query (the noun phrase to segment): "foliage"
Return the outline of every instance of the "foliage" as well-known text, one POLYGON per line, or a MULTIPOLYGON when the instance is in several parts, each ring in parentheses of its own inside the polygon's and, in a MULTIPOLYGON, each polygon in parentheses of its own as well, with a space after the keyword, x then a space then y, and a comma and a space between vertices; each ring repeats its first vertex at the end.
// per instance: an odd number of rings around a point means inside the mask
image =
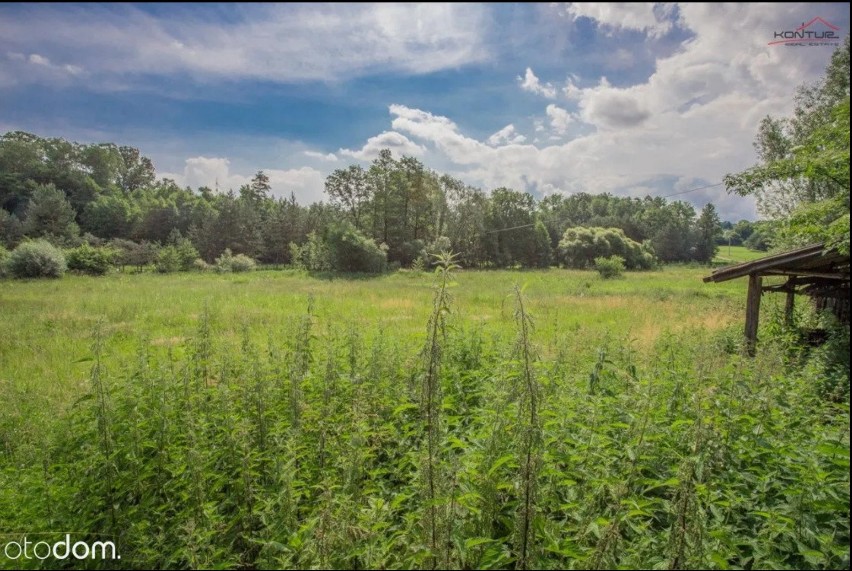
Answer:
POLYGON ((24 235, 31 237, 51 236, 63 240, 75 237, 80 232, 75 220, 75 211, 63 192, 59 190, 52 184, 38 186, 33 193, 27 206, 23 226, 24 235))
POLYGON ((173 245, 168 245, 159 249, 154 262, 156 271, 160 273, 171 273, 179 271, 182 269, 182 258, 177 248, 173 245))
MULTIPOLYGON (((327 241, 330 228, 343 219, 386 251, 387 262, 407 267, 444 236, 464 267, 547 267, 553 264, 559 240, 568 227, 618 227, 633 241, 649 244, 663 262, 695 260, 706 253, 699 242, 701 231, 694 209, 686 203, 648 197, 642 199, 580 193, 569 196, 553 194, 538 202, 532 194, 508 188, 476 189, 446 174, 434 172, 414 157, 396 157, 385 148, 368 167, 354 165, 333 171, 325 181, 329 202, 299 205, 292 193, 288 198, 275 198, 270 178, 262 170, 240 189, 181 188, 171 179, 157 179, 153 164, 136 149, 112 144, 82 145, 57 138, 44 138, 24 132, 10 132, 0 138, 0 239, 11 249, 25 235, 42 236, 65 248, 77 245, 79 230, 104 239, 118 239, 178 246, 171 236, 176 232, 189 241, 207 263, 212 263, 227 249, 265 263, 305 265, 292 257, 291 243, 304 247, 311 232, 327 241), (54 188, 50 197, 43 196, 45 187, 54 188)), ((195 259, 182 255, 181 267, 187 270, 195 259)))
POLYGON ((105 275, 113 265, 116 254, 113 250, 106 248, 96 248, 86 244, 80 246, 67 252, 67 263, 68 269, 91 275, 105 275))
POLYGON ((756 225, 754 230, 743 243, 743 245, 752 250, 761 251, 767 251, 773 247, 775 233, 773 230, 771 225, 767 223, 761 223, 763 224, 756 225))
POLYGON ((351 272, 380 273, 385 271, 387 266, 387 258, 386 251, 377 246, 375 242, 362 234, 353 226, 347 223, 332 224, 327 230, 325 241, 327 245, 332 269, 339 272, 351 272))
POLYGON ((21 243, 12 253, 7 263, 7 268, 11 275, 18 278, 33 278, 42 277, 57 278, 62 276, 67 269, 65 257, 61 250, 45 240, 35 240, 21 243))
POLYGON ((219 272, 242 272, 253 271, 256 266, 256 261, 243 254, 233 255, 229 248, 216 260, 215 268, 219 272))
POLYGON ((720 220, 713 204, 709 202, 702 210, 700 215, 696 223, 696 250, 694 254, 694 259, 700 262, 709 263, 715 256, 718 249, 717 239, 722 235, 720 220))
POLYGON ((82 214, 83 229, 103 238, 128 238, 132 236, 141 219, 141 213, 138 205, 124 196, 116 194, 102 194, 93 201, 87 204, 82 214))
POLYGON ((550 237, 544 224, 541 220, 537 220, 534 227, 535 241, 535 266, 541 268, 546 268, 551 266, 554 262, 553 249, 551 245, 550 237))
POLYGON ((298 268, 317 272, 330 271, 332 268, 331 256, 327 243, 319 236, 313 232, 308 235, 307 241, 301 246, 291 241, 290 246, 292 264, 298 268))
POLYGON ((627 269, 648 269, 654 266, 654 255, 648 246, 639 244, 626 237, 622 230, 615 228, 587 228, 579 227, 567 229, 559 244, 560 261, 568 267, 579 268, 588 268, 593 266, 597 257, 607 258, 611 256, 618 256, 622 258, 627 269))
POLYGON ((7 264, 10 257, 10 253, 4 246, 0 245, 0 279, 5 278, 8 272, 7 268, 7 264))
POLYGON ((169 244, 174 247, 179 261, 178 266, 181 271, 187 271, 194 268, 195 260, 199 258, 199 253, 195 247, 189 239, 182 237, 179 231, 173 230, 169 237, 169 244))
MULTIPOLYGON (((725 306, 724 317, 737 316, 743 289, 720 283, 722 297, 708 299, 699 278, 707 270, 676 267, 622 281, 595 282, 584 298, 564 295, 588 279, 580 271, 525 272, 531 286, 514 294, 515 319, 481 320, 484 313, 505 311, 517 273, 465 271, 430 292, 428 277, 399 273, 368 280, 317 280, 305 275, 256 272, 233 281, 188 274, 128 280, 116 275, 98 281, 70 279, 58 284, 14 283, 13 301, 52 291, 51 315, 15 302, 2 322, 0 374, 0 529, 73 530, 83 536, 115 538, 121 560, 86 562, 92 568, 684 568, 844 568, 849 555, 849 403, 822 400, 813 381, 789 361, 789 349, 767 342, 754 360, 740 355, 728 329, 680 328, 637 339, 639 312, 660 316, 662 307, 683 308, 686 316, 725 306), (39 386, 24 373, 17 355, 24 339, 57 359, 29 365, 46 379, 39 386), (107 321, 85 342, 79 332, 81 318, 104 307, 107 321), (257 317, 251 326, 238 323, 248 310, 257 317), (415 305, 405 314, 389 300, 415 305), (213 303, 197 298, 202 282, 213 303), (325 292, 306 301, 306 291, 325 292)), ((24 560, 29 568, 56 568, 62 561, 24 560)))
POLYGON ((137 271, 141 271, 145 267, 156 262, 159 249, 155 244, 144 242, 139 243, 127 240, 119 239, 115 239, 110 242, 110 246, 116 253, 115 262, 122 268, 128 265, 136 267, 137 271))
POLYGON ((23 226, 17 216, 9 213, 0 207, 0 244, 12 248, 18 244, 23 235, 23 226))
POLYGON ((789 247, 821 242, 843 252, 849 253, 850 156, 849 151, 849 55, 850 45, 848 35, 843 45, 836 50, 822 80, 816 86, 802 86, 797 94, 794 115, 787 119, 764 118, 755 143, 760 160, 759 164, 742 172, 726 175, 725 180, 727 190, 744 195, 755 195, 764 214, 782 222, 776 237, 779 246, 789 247))
POLYGON ((626 268, 625 263, 625 259, 620 256, 614 255, 607 257, 596 257, 593 265, 603 279, 609 279, 621 277, 626 268))

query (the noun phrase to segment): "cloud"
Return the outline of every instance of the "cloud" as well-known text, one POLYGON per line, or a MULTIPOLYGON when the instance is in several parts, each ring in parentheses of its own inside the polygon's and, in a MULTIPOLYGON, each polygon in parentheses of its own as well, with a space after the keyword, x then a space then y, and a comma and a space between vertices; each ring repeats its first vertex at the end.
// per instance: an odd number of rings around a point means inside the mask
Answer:
POLYGON ((333 153, 328 153, 326 154, 319 152, 307 150, 303 152, 305 156, 323 161, 330 162, 334 162, 338 160, 338 157, 333 153))
POLYGON ((80 65, 66 64, 55 64, 46 56, 36 53, 25 54, 20 52, 11 51, 6 53, 6 66, 0 60, 0 77, 6 74, 15 76, 15 84, 20 83, 20 79, 27 79, 31 81, 43 81, 58 80, 66 82, 70 79, 83 73, 83 69, 80 65))
MULTIPOLYGON (((741 153, 750 146, 751 132, 738 142, 730 141, 722 134, 734 127, 740 131, 737 118, 752 101, 732 97, 717 102, 698 117, 688 117, 674 124, 671 129, 662 129, 672 117, 666 117, 649 132, 638 130, 623 132, 609 130, 595 131, 561 143, 551 143, 542 147, 529 144, 506 144, 492 146, 462 133, 457 124, 448 118, 401 105, 391 105, 392 127, 433 149, 427 157, 429 163, 470 183, 489 189, 505 186, 542 195, 557 192, 607 192, 626 196, 635 194, 637 186, 644 196, 647 188, 656 189, 651 195, 671 194, 674 182, 687 176, 708 183, 718 182, 725 173, 739 166, 748 166, 741 153), (690 127, 716 127, 707 138, 694 139, 689 136, 690 127)), ((711 197, 723 216, 734 219, 755 217, 753 200, 728 195, 719 187, 706 191, 703 196, 711 197)), ((688 194, 678 198, 697 202, 704 197, 688 194)), ((556 108, 551 108, 551 116, 564 117, 556 108)))
POLYGON ((29 62, 37 65, 50 66, 50 62, 48 58, 34 53, 29 56, 28 60, 29 62))
POLYGON ((524 135, 517 133, 513 124, 510 124, 490 136, 487 141, 489 145, 496 146, 503 144, 517 144, 525 142, 526 138, 524 135))
POLYGON ((569 126, 574 120, 570 113, 564 109, 554 104, 549 104, 546 109, 546 113, 550 121, 551 128, 556 134, 561 135, 565 134, 569 126))
POLYGON ((516 78, 519 83, 522 90, 543 96, 550 99, 554 99, 557 94, 557 90, 552 84, 548 83, 542 84, 538 77, 534 73, 531 68, 527 67, 523 78, 519 76, 516 78))
POLYGON ((652 37, 662 37, 672 29, 673 23, 668 18, 671 12, 671 5, 660 3, 568 3, 565 7, 566 13, 574 20, 583 17, 595 20, 602 26, 612 30, 627 30, 643 32, 652 37))
POLYGON ((281 170, 272 169, 263 171, 269 176, 273 195, 287 198, 292 193, 296 196, 297 202, 304 205, 328 199, 324 192, 325 176, 321 171, 308 167, 302 167, 293 169, 281 170))
POLYGON ((250 177, 242 177, 238 175, 231 175, 229 171, 230 161, 225 158, 200 156, 187 159, 184 171, 180 184, 196 188, 204 186, 226 190, 237 189, 248 182, 250 177))
POLYGON ((483 41, 488 28, 487 10, 478 4, 367 5, 253 5, 230 8, 236 13, 217 20, 215 11, 175 11, 167 17, 158 17, 132 6, 42 6, 0 19, 0 34, 6 47, 17 53, 39 52, 30 57, 33 63, 62 59, 77 68, 84 68, 100 76, 121 77, 188 74, 196 79, 228 79, 248 78, 284 82, 340 80, 380 72, 422 74, 485 61, 489 56, 483 41))
MULTIPOLYGON (((220 189, 220 191, 236 190, 241 186, 250 182, 254 174, 246 175, 230 172, 231 161, 227 158, 198 156, 186 159, 183 173, 160 173, 162 178, 170 178, 181 186, 188 186, 194 189, 203 186, 220 189)), ((287 198, 293 192, 298 202, 302 205, 325 200, 324 189, 325 175, 320 171, 306 166, 301 168, 285 169, 262 169, 269 178, 273 196, 287 198)))
POLYGON ((378 135, 369 138, 363 147, 358 150, 340 149, 339 153, 362 161, 371 161, 376 158, 381 150, 385 149, 389 149, 398 157, 403 155, 410 156, 420 156, 424 154, 425 150, 423 147, 413 142, 404 135, 398 132, 390 131, 385 131, 378 135))

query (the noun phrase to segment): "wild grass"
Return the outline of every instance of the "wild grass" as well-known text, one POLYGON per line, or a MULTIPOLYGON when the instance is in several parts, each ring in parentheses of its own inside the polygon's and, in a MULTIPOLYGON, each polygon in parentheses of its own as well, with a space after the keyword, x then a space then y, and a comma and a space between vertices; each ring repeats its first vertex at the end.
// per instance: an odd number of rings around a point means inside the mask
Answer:
POLYGON ((719 247, 716 255, 712 262, 717 265, 729 265, 753 260, 768 255, 768 252, 763 252, 749 249, 744 246, 730 246, 724 245, 719 247))
MULTIPOLYGON (((0 534, 74 531, 85 538, 114 538, 122 560, 86 563, 88 567, 157 568, 835 568, 849 565, 849 401, 826 401, 801 366, 808 355, 765 337, 755 360, 741 355, 739 339, 743 284, 703 285, 704 269, 682 267, 602 281, 589 271, 400 273, 369 280, 320 280, 298 273, 70 277, 58 282, 0 282, 0 403, 0 534)), ((3 567, 55 567, 56 560, 0 560, 3 567)))

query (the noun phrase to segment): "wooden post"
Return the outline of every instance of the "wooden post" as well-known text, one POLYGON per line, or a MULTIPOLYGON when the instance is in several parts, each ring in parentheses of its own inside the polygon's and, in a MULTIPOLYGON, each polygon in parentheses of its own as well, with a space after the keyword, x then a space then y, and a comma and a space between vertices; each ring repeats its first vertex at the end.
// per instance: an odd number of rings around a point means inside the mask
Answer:
POLYGON ((789 288, 786 293, 785 312, 785 325, 792 326, 793 322, 794 306, 795 291, 792 285, 788 283, 789 288))
POLYGON ((749 274, 746 311, 745 332, 746 348, 749 356, 754 356, 756 347, 759 316, 760 301, 762 292, 762 278, 756 274, 749 274))

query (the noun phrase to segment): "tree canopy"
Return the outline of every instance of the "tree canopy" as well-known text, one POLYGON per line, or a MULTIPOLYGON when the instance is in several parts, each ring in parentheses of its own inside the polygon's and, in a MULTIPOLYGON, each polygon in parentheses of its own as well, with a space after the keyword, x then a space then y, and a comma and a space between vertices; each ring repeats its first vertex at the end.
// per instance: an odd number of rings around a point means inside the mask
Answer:
POLYGON ((787 118, 766 117, 761 123, 755 142, 760 163, 742 172, 726 175, 725 182, 729 191, 756 196, 761 213, 777 222, 774 237, 775 245, 783 248, 820 242, 848 253, 850 228, 850 116, 850 43, 848 35, 843 44, 835 51, 822 79, 814 85, 802 85, 795 96, 796 105, 793 115, 787 118))
POLYGON ((188 254, 194 252, 211 265, 227 251, 266 263, 326 267, 323 259, 339 261, 334 267, 355 267, 338 259, 348 247, 368 261, 355 266, 373 268, 405 266, 429 260, 423 253, 448 246, 464 267, 546 267, 565 259, 555 255, 568 228, 611 228, 666 262, 710 260, 719 230, 718 216, 697 213, 689 203, 650 197, 629 198, 603 194, 552 195, 538 201, 532 194, 509 188, 482 190, 429 168, 413 156, 396 157, 386 148, 368 165, 356 164, 333 171, 324 182, 328 201, 302 206, 288 189, 273 189, 268 176, 262 170, 238 189, 183 188, 170 179, 157 178, 153 163, 136 148, 112 144, 82 144, 15 131, 0 136, 0 241, 11 249, 23 240, 43 237, 65 247, 112 241, 119 263, 138 266, 158 260, 161 268, 185 268, 194 265, 188 254))

